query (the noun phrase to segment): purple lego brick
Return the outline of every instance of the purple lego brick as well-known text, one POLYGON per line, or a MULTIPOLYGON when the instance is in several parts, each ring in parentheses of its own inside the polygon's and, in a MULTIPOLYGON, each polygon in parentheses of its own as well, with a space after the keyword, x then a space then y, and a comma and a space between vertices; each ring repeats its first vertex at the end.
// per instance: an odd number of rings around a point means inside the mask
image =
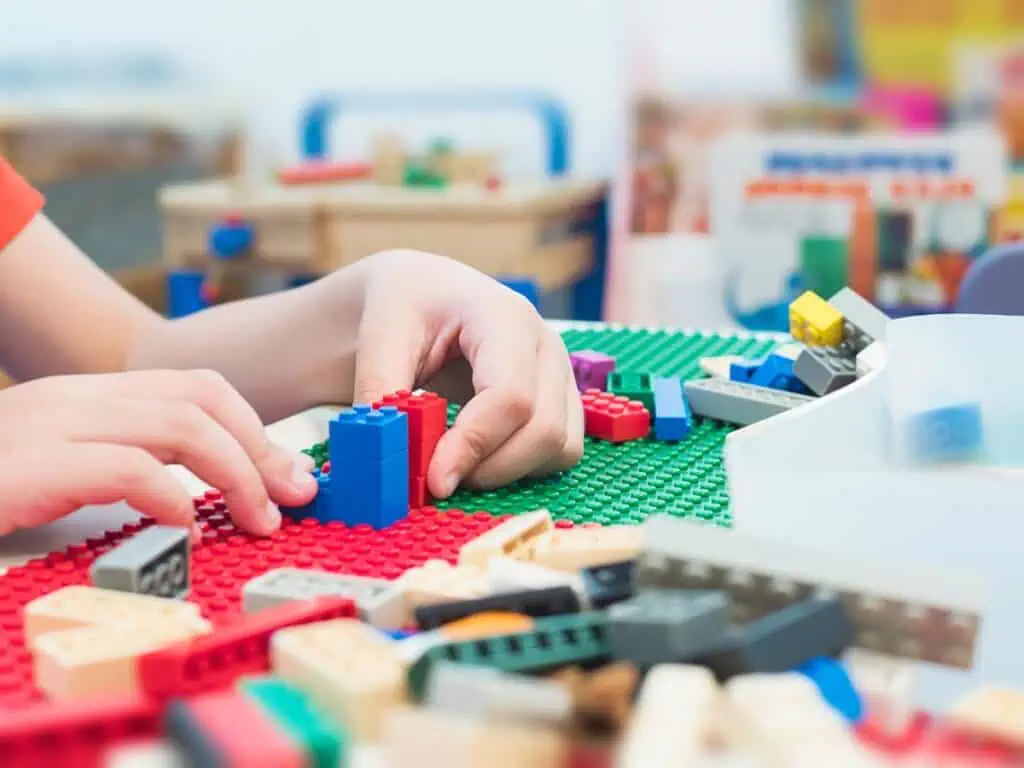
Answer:
POLYGON ((605 354, 591 350, 585 350, 578 352, 571 353, 570 357, 576 383, 580 392, 592 389, 606 390, 608 377, 615 370, 616 364, 615 358, 605 354))

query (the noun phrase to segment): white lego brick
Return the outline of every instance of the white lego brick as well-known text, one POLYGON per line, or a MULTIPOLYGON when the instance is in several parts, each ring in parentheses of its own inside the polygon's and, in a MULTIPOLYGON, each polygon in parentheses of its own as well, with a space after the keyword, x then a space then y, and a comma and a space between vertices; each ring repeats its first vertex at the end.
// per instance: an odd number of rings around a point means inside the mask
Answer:
POLYGON ((425 708, 401 707, 390 713, 385 722, 382 742, 386 765, 390 768, 560 768, 567 765, 570 753, 569 739, 562 730, 544 726, 469 716, 425 708))
POLYGON ((618 747, 616 768, 652 768, 656 766, 696 766, 714 732, 720 713, 720 689, 713 676, 706 668, 686 665, 657 665, 648 673, 640 691, 630 723, 618 747))
POLYGON ((202 619, 193 618, 189 621, 146 622, 140 621, 84 626, 49 632, 37 638, 33 650, 35 683, 38 688, 54 699, 82 698, 99 695, 131 695, 139 692, 137 661, 140 656, 194 636, 212 631, 212 626, 202 619))
POLYGON ((31 647, 36 639, 47 632, 82 626, 130 622, 135 621, 156 624, 174 622, 190 623, 200 618, 200 608, 195 604, 172 599, 81 585, 73 585, 56 590, 29 603, 24 610, 26 640, 31 647))
POLYGON ((827 765, 839 768, 881 768, 885 763, 859 744, 850 728, 821 696, 815 684, 797 672, 773 675, 751 675, 734 678, 725 686, 726 705, 723 734, 730 745, 757 758, 764 768, 796 768, 827 765))
POLYGON ((283 629, 273 635, 270 643, 272 672, 306 690, 331 717, 352 731, 359 740, 372 741, 379 733, 380 724, 389 710, 403 703, 406 697, 405 671, 407 664, 396 644, 376 630, 355 619, 339 619, 283 629))
POLYGON ((568 726, 573 713, 573 700, 571 692, 565 685, 554 680, 507 674, 494 669, 441 662, 431 668, 425 692, 425 704, 430 707, 462 714, 548 724, 556 726, 568 726))
POLYGON ((741 362, 744 358, 738 355, 727 355, 729 356, 706 357, 700 359, 700 367, 703 373, 714 378, 718 378, 729 379, 732 362, 741 362))
POLYGON ((539 510, 514 516, 462 546, 459 553, 459 565, 468 565, 484 568, 493 557, 509 557, 519 559, 528 559, 530 547, 535 539, 542 534, 553 529, 554 525, 550 513, 546 510, 539 510))
POLYGON ((903 733, 916 713, 915 699, 916 667, 906 660, 857 648, 850 648, 844 655, 843 661, 855 689, 861 696, 875 723, 893 734, 903 733))
POLYGON ((490 589, 494 594, 563 586, 569 586, 580 595, 584 594, 585 590, 581 576, 576 573, 545 567, 532 562, 522 561, 509 558, 495 558, 490 560, 487 566, 487 577, 490 589))
POLYGON ((1018 746, 1024 746, 1024 691, 990 685, 976 689, 956 703, 946 715, 952 725, 967 732, 1018 746))
POLYGON ((895 564, 880 564, 835 556, 698 522, 657 515, 644 522, 644 541, 636 578, 638 586, 666 586, 682 588, 721 588, 729 592, 737 609, 753 617, 821 590, 839 594, 857 631, 856 643, 873 650, 960 667, 971 665, 986 592, 976 581, 947 572, 908 568, 895 564))
POLYGON ((859 353, 856 357, 856 374, 859 379, 874 371, 882 369, 885 365, 886 361, 886 349, 884 341, 875 341, 859 353))
POLYGON ((640 532, 638 526, 614 525, 599 527, 577 527, 569 529, 554 529, 543 534, 535 540, 531 556, 531 562, 553 569, 574 572, 590 567, 634 559, 640 550, 640 532))

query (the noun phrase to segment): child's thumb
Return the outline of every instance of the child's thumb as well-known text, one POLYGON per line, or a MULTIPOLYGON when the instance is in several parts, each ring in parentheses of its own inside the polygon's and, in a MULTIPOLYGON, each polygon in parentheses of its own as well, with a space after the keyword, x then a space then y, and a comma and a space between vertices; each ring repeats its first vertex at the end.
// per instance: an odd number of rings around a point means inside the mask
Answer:
POLYGON ((364 317, 361 329, 356 359, 353 403, 371 404, 399 390, 410 390, 414 387, 424 345, 424 330, 422 324, 413 313, 399 312, 380 318, 364 317))

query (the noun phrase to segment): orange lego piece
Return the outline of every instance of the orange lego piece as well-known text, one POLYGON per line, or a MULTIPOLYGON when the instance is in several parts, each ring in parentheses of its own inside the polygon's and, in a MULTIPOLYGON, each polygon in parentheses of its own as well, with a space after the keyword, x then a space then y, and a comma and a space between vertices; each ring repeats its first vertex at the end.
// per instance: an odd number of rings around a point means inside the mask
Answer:
POLYGON ((527 632, 531 631, 534 627, 534 620, 529 616, 523 614, 511 612, 494 611, 476 614, 444 625, 439 632, 443 637, 452 642, 527 632))

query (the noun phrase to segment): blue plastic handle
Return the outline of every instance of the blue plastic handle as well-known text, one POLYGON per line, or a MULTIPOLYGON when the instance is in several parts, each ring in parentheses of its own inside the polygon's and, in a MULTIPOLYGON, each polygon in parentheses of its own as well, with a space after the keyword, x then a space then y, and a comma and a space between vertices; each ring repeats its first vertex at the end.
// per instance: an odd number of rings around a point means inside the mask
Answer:
POLYGON ((300 127, 301 154, 308 160, 323 161, 329 159, 330 151, 328 136, 331 126, 341 113, 357 110, 470 111, 524 110, 533 113, 540 119, 546 135, 545 151, 547 172, 552 176, 560 176, 568 172, 570 164, 570 127, 568 113, 558 101, 545 95, 525 92, 507 92, 438 91, 402 93, 346 93, 322 97, 311 103, 302 113, 300 127))

